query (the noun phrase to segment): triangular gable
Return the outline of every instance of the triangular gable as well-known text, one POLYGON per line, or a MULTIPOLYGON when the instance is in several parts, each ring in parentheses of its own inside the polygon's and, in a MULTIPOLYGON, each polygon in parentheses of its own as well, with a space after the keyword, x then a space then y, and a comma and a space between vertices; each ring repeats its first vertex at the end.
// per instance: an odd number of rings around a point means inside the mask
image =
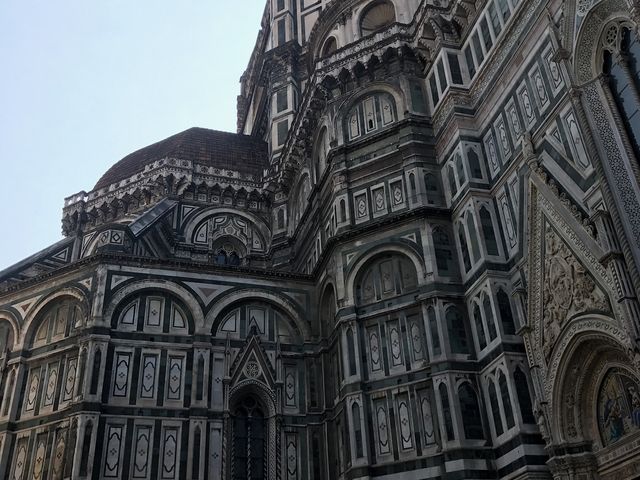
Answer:
POLYGON ((611 334, 624 336, 623 329, 609 327, 619 323, 622 313, 616 301, 617 291, 613 277, 598 259, 604 258, 604 252, 579 212, 558 190, 552 183, 548 184, 544 172, 534 170, 531 176, 529 200, 528 287, 528 318, 524 333, 531 364, 540 367, 540 374, 548 393, 552 386, 562 353, 571 336, 583 329, 595 329, 612 330, 611 334))
POLYGON ((230 371, 231 385, 233 387, 245 381, 258 381, 272 388, 275 386, 275 372, 267 356, 260 343, 259 337, 255 335, 249 338, 244 348, 239 352, 234 361, 230 371))

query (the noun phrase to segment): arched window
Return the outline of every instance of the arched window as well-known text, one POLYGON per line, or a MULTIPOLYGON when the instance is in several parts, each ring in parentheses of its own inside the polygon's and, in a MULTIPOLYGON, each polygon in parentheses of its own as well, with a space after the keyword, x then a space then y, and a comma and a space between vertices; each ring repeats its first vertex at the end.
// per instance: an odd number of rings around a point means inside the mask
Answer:
POLYGON ((322 298, 320 314, 321 314, 321 319, 320 319, 323 332, 326 334, 332 329, 335 321, 336 309, 335 291, 332 285, 328 285, 325 290, 322 298))
POLYGON ((373 1, 365 10, 361 17, 360 24, 361 36, 365 36, 382 29, 390 25, 396 21, 394 5, 388 0, 373 1))
POLYGON ((631 26, 614 24, 609 26, 605 31, 603 39, 604 44, 603 59, 603 72, 607 77, 610 91, 617 106, 629 140, 637 159, 640 158, 640 45, 637 35, 631 26))
POLYGON ((461 252, 463 260, 463 264, 466 272, 468 272, 471 268, 471 262, 467 243, 463 224, 458 222, 458 237, 459 239, 461 252))
POLYGON ((488 210, 483 206, 480 210, 480 217, 485 244, 487 250, 487 254, 495 256, 499 255, 498 246, 493 225, 492 218, 488 210))
POLYGON ((430 205, 441 205, 444 203, 438 179, 435 174, 431 173, 425 173, 424 176, 424 181, 427 199, 427 203, 430 205))
POLYGON ((427 310, 427 314, 432 343, 433 351, 433 355, 440 355, 441 353, 440 339, 435 309, 430 306, 427 310))
POLYGON ((511 428, 514 427, 515 423, 513 411, 509 392, 506 378, 503 372, 501 370, 499 376, 499 380, 498 382, 500 390, 506 420, 507 428, 511 428))
POLYGON ((356 360, 355 345, 353 332, 351 328, 349 328, 346 333, 347 337, 347 342, 349 369, 349 375, 352 376, 357 374, 356 360))
POLYGON ((478 340, 480 350, 484 349, 487 345, 480 309, 478 305, 474 303, 473 314, 478 340))
POLYGON ((346 127, 349 140, 354 140, 368 134, 393 124, 396 120, 396 107, 394 99, 390 94, 380 92, 368 96, 361 100, 354 106, 346 117, 346 127))
POLYGON ((439 392, 443 413, 443 417, 445 429, 446 437, 447 441, 451 441, 455 440, 455 437, 453 425, 450 405, 447 388, 445 384, 441 383, 439 386, 439 392))
POLYGON ((515 335, 515 326, 511 306, 510 300, 508 296, 503 289, 499 289, 496 297, 502 323, 504 334, 509 335, 515 335))
POLYGON ((484 434, 482 424, 480 409, 477 396, 472 387, 467 383, 463 383, 458 390, 458 394, 463 421, 464 432, 466 439, 484 439, 484 434))
POLYGON ((483 175, 479 157, 475 150, 473 148, 469 148, 466 150, 469 163, 471 173, 471 177, 477 179, 483 179, 483 175))
POLYGON ((447 170, 447 177, 449 185, 452 200, 455 196, 457 192, 457 187, 454 170, 452 165, 450 163, 447 170))
POLYGON ((346 203, 345 199, 341 199, 340 202, 340 222, 343 223, 347 221, 346 204, 346 203))
POLYGON ((480 258, 480 253, 478 240, 477 235, 477 231, 475 221, 472 213, 467 211, 466 219, 467 227, 470 240, 472 253, 473 255, 472 262, 475 264, 480 258))
POLYGON ((360 408, 357 402, 354 402, 352 406, 352 416, 354 428, 355 443, 356 451, 356 457, 359 458, 363 457, 363 444, 361 423, 360 408))
POLYGON ((483 311, 484 309, 486 323, 488 328, 490 341, 494 340, 497 336, 497 333, 495 325, 495 321, 492 308, 490 299, 488 295, 485 295, 483 301, 483 311))
POLYGON ((409 176, 409 180, 410 188, 411 198, 415 200, 416 196, 416 185, 415 174, 410 172, 409 176))
POLYGON ((444 276, 452 275, 454 272, 453 250, 450 241, 449 236, 442 226, 435 226, 432 232, 437 270, 439 275, 444 276))
POLYGON ((447 326, 452 353, 456 353, 465 354, 469 353, 465 324, 464 326, 464 320, 462 315, 457 307, 449 307, 446 312, 446 316, 447 326))
POLYGON ((322 57, 326 57, 334 53, 337 49, 337 42, 335 37, 331 36, 325 42, 322 48, 322 52, 321 55, 322 57))
POLYGON ((392 254, 378 257, 371 262, 370 266, 366 267, 359 275, 356 284, 356 298, 358 304, 363 304, 372 303, 384 299, 404 294, 415 290, 418 286, 416 269, 412 262, 406 257, 396 254, 392 254))
POLYGON ((266 454, 265 454, 267 426, 264 413, 256 398, 252 396, 247 396, 235 406, 232 415, 232 423, 233 427, 231 452, 232 458, 232 478, 240 480, 264 480, 266 454))
POLYGON ((490 379, 488 389, 490 403, 493 420, 496 433, 496 436, 500 436, 504 431, 499 406, 496 389, 495 385, 492 379, 490 379))
POLYGON ((514 373, 514 381, 523 422, 529 424, 535 424, 536 422, 533 413, 531 398, 527 380, 525 373, 517 366, 514 373))

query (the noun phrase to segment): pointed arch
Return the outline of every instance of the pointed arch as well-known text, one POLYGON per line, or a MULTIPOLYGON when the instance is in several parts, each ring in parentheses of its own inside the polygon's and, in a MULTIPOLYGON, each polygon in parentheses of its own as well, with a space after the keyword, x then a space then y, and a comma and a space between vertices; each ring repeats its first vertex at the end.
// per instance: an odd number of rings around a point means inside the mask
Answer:
POLYGON ((484 439, 484 432, 482 424, 482 417, 478 398, 475 391, 468 382, 463 382, 458 388, 458 395, 462 416, 464 433, 466 439, 484 439))

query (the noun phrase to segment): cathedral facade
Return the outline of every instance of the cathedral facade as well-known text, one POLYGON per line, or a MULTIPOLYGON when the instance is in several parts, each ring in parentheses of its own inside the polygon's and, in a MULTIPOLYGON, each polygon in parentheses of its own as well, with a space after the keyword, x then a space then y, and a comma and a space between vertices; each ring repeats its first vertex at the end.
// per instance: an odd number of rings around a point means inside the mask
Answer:
POLYGON ((0 273, 0 479, 322 480, 347 479, 515 479, 604 480, 640 478, 640 1, 630 0, 268 0, 238 98, 237 134, 192 128, 130 154, 107 171, 92 189, 64 199, 61 241, 0 273))

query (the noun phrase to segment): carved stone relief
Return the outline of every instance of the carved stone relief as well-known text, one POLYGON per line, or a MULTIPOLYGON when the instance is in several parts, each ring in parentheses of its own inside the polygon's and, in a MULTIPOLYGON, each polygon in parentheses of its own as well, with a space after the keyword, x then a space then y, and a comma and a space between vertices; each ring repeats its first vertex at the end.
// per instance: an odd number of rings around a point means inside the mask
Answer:
POLYGON ((607 299, 603 291, 596 283, 592 275, 581 265, 565 243, 548 223, 545 230, 544 288, 543 313, 544 322, 543 339, 543 349, 547 361, 561 331, 571 318, 583 313, 590 312, 609 313, 611 310, 607 299))

